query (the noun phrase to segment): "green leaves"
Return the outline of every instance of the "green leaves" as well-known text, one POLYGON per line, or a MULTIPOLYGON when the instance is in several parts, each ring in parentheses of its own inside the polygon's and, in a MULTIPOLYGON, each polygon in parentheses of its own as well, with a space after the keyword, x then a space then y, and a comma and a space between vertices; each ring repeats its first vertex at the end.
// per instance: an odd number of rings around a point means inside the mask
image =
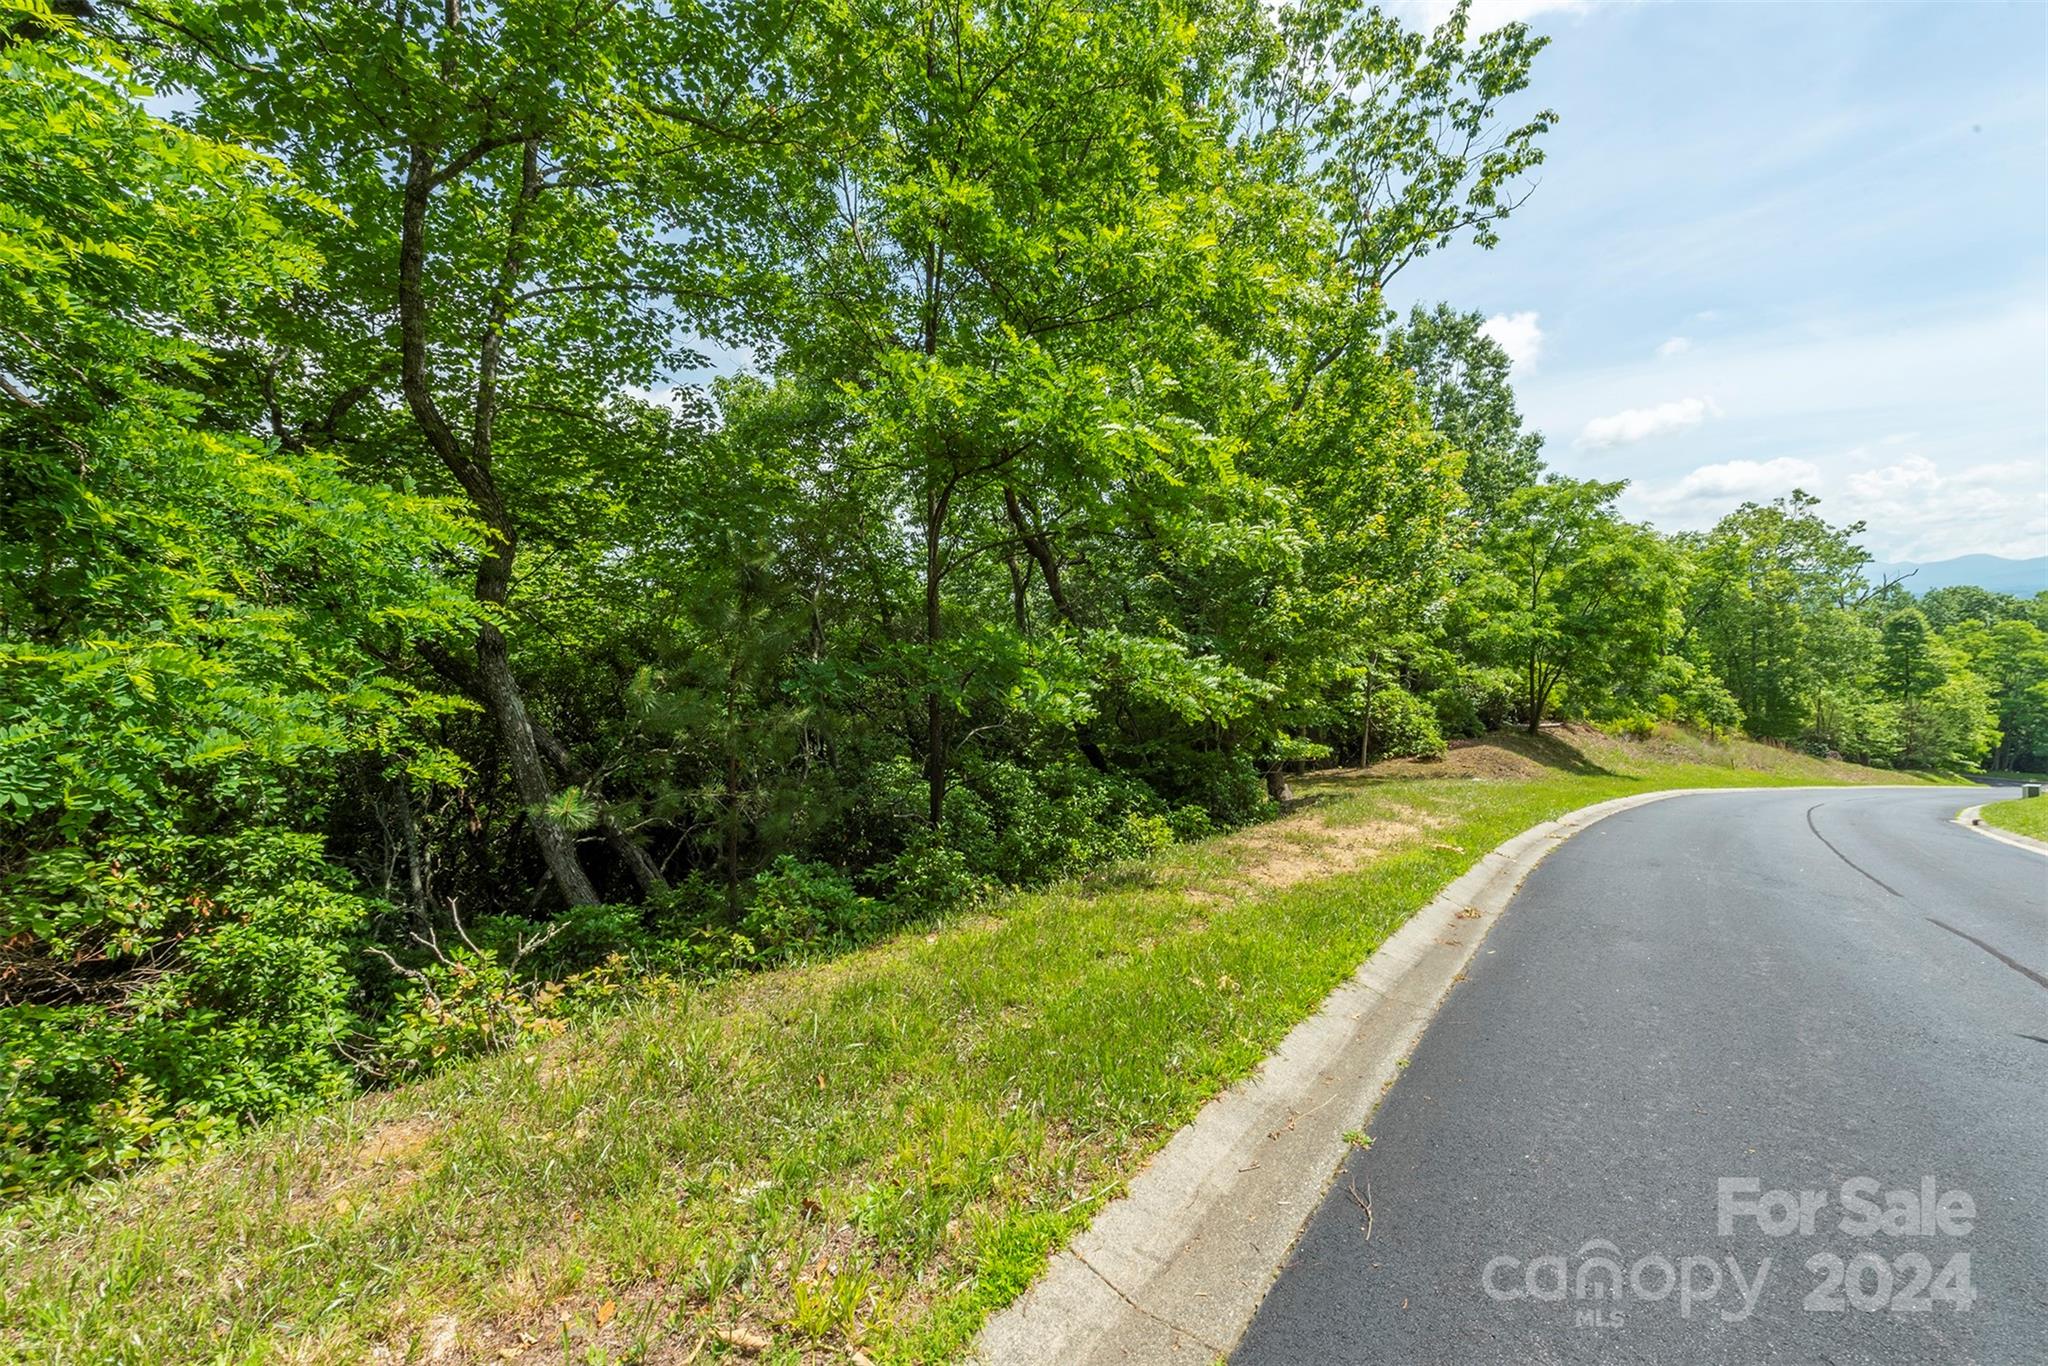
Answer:
POLYGON ((1512 495, 1488 527, 1480 546, 1482 567, 1468 586, 1471 640, 1488 663, 1518 672, 1524 720, 1533 733, 1560 689, 1567 689, 1578 712, 1599 715, 1652 675, 1664 648, 1676 596, 1676 563, 1654 531, 1622 521, 1611 508, 1623 485, 1551 477, 1512 495))
POLYGON ((271 447, 217 407, 224 352, 245 341, 249 317, 281 295, 312 288, 317 257, 282 227, 287 215, 325 211, 316 199, 285 187, 279 162, 151 119, 112 49, 32 7, 7 6, 42 23, 44 36, 0 46, 0 127, 14 153, 0 167, 0 240, 10 264, 0 291, 0 491, 10 512, 0 533, 0 931, 11 947, 0 989, 0 1034, 12 1080, 0 1116, 0 1172, 6 1185, 110 1169, 348 1089, 351 1073, 337 1049, 352 985, 343 943, 368 917, 313 837, 343 765, 437 748, 427 728, 449 705, 385 675, 379 654, 406 641, 463 627, 469 614, 434 566, 473 543, 467 525, 431 499, 365 482, 333 455, 271 447))

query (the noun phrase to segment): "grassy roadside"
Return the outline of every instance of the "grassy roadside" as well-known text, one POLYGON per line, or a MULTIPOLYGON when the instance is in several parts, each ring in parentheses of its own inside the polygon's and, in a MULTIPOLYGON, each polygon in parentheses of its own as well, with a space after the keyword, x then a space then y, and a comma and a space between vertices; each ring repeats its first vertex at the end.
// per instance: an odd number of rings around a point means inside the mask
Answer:
POLYGON ((2016 799, 1986 803, 1978 814, 1985 824, 2048 842, 2048 797, 2033 799, 2016 799))
POLYGON ((848 956, 701 989, 675 987, 533 1051, 474 1062, 409 1088, 275 1126, 202 1162, 24 1207, 0 1231, 1 1354, 40 1360, 522 1360, 527 1362, 937 1360, 958 1354, 987 1312, 1015 1296, 1063 1240, 1211 1095, 1244 1074, 1412 911, 1483 852, 1530 824, 1609 797, 1667 787, 1901 780, 1901 776, 1678 734, 1629 743, 1581 731, 1567 740, 1507 738, 1456 751, 1441 764, 1394 763, 1302 781, 1300 808, 1281 820, 1058 887, 848 956))

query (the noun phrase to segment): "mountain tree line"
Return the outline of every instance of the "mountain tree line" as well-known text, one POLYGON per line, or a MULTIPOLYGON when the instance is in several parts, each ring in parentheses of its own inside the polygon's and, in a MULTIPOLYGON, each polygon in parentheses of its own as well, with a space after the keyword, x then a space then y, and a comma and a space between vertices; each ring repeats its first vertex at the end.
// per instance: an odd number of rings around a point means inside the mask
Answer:
POLYGON ((1427 35, 1341 0, 752 0, 289 3, 285 0, 0 1, 0 254, 0 890, 0 1184, 16 1191, 179 1151, 247 1123, 544 1029, 641 970, 718 974, 864 938, 982 896, 1260 817, 1302 765, 1441 752, 1448 739, 1570 716, 1639 729, 1668 720, 1909 767, 2039 764, 2048 747, 2048 608, 1990 594, 1866 583, 1863 552, 1804 497, 1738 510, 1707 535, 1665 537, 1614 512, 1621 486, 1548 475, 1480 318, 1447 305, 1395 314, 1384 292, 1409 263, 1460 243, 1489 246, 1528 191, 1553 114, 1517 113, 1543 42, 1516 24, 1477 35, 1463 7, 1427 35), (705 383, 705 352, 746 357, 705 383))

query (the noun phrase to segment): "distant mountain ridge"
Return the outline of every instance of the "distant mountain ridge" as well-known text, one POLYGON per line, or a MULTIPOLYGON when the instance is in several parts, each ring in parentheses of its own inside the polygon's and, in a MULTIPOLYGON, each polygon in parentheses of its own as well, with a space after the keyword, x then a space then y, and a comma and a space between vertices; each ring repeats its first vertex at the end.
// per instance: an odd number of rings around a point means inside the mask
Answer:
POLYGON ((1911 571, 1903 586, 1917 595, 1936 588, 1966 585, 2028 598, 2048 588, 2048 556, 2016 559, 1977 553, 1933 562, 1871 562, 1864 571, 1872 581, 1898 578, 1911 571))

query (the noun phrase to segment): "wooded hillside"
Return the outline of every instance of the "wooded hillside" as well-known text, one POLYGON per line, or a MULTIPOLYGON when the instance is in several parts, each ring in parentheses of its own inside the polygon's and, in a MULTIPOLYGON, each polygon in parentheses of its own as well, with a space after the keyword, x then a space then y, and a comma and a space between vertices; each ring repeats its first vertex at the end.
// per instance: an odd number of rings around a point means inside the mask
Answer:
POLYGON ((256 1121, 536 1034, 644 972, 700 979, 859 942, 968 901, 1263 818, 1304 765, 1441 752, 1447 739, 1569 716, 1637 732, 1666 720, 1891 767, 2048 766, 2048 600, 1866 583, 1856 536, 1804 497, 1733 510, 1710 534, 1666 536, 1613 511, 1621 486, 1549 475, 1509 390, 1507 357, 1454 302, 1397 314, 1384 292, 1420 256, 1490 246, 1528 192, 1554 115, 1526 103, 1543 44, 1517 24, 1474 36, 1462 9, 1432 35, 1340 0, 752 0, 291 3, 279 0, 0 1, 0 1052, 0 1185, 13 1194, 179 1152, 256 1121))

